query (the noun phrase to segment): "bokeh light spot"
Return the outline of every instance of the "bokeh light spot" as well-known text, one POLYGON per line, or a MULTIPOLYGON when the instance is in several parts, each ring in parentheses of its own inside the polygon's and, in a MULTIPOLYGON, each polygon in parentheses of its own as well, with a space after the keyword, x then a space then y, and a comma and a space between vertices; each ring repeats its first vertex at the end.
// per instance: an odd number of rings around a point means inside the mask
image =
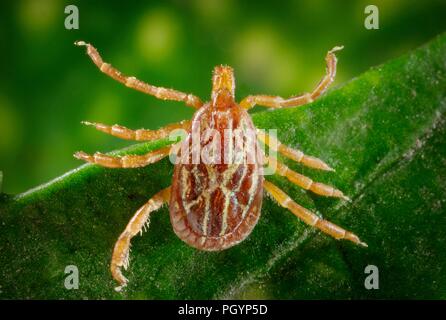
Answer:
POLYGON ((19 143, 23 135, 22 131, 23 127, 19 116, 12 106, 9 100, 4 97, 0 96, 0 154, 5 155, 10 152, 12 152, 19 143))
POLYGON ((220 1, 222 0, 195 0, 191 3, 193 3, 193 7, 197 15, 205 19, 207 23, 213 24, 214 23, 218 23, 222 19, 226 18, 231 15, 234 10, 234 4, 232 0, 220 1))
POLYGON ((241 33, 234 43, 234 59, 237 63, 236 68, 245 79, 254 85, 263 88, 274 88, 277 90, 289 90, 296 87, 298 64, 299 59, 294 49, 282 40, 279 35, 272 29, 267 26, 254 26, 241 33))
MULTIPOLYGON (((18 10, 19 20, 26 32, 33 34, 38 34, 42 32, 47 30, 57 22, 58 15, 64 15, 63 7, 58 0, 41 0, 37 1, 33 0, 25 0, 20 3, 18 10)), ((62 24, 61 28, 64 26, 62 24)))
POLYGON ((173 53, 177 45, 177 41, 180 39, 178 23, 177 25, 176 18, 172 12, 165 9, 155 9, 142 16, 136 30, 136 44, 139 51, 144 59, 151 63, 158 62, 165 59, 173 53))

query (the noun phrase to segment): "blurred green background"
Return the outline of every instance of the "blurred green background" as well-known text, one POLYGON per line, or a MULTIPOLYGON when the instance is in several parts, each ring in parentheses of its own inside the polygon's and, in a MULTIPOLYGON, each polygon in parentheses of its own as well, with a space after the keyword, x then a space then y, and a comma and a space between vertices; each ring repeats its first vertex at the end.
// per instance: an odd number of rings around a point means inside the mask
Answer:
POLYGON ((446 0, 414 1, 407 0, 359 1, 308 0, 304 1, 226 1, 220 0, 168 1, 90 1, 29 0, 0 3, 0 62, 1 66, 0 89, 0 169, 3 173, 3 192, 19 193, 59 175, 81 164, 71 156, 74 151, 109 151, 132 143, 108 136, 80 124, 81 119, 109 124, 117 123, 132 128, 157 128, 165 124, 190 118, 194 111, 180 103, 160 101, 125 87, 100 73, 85 54, 84 48, 74 47, 73 42, 80 39, 93 43, 99 50, 104 58, 126 74, 133 75, 150 83, 197 94, 203 99, 209 98, 213 65, 228 64, 235 68, 237 83, 237 99, 252 93, 268 93, 286 96, 313 89, 325 71, 324 58, 326 51, 341 43, 346 49, 339 54, 339 65, 336 85, 344 82, 373 66, 400 55, 420 45, 446 29, 446 0), (369 4, 376 4, 380 10, 380 30, 365 30, 364 25, 364 8, 369 4), (65 5, 76 4, 80 12, 80 30, 65 30, 65 5))

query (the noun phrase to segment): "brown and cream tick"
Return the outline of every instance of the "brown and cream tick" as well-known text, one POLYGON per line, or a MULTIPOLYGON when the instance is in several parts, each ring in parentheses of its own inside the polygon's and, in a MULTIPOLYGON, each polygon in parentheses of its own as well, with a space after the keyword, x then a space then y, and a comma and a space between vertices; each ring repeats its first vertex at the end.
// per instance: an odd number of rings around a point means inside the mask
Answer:
MULTIPOLYGON (((98 123, 84 122, 99 130, 120 138, 138 141, 147 141, 168 137, 171 132, 177 129, 186 130, 186 137, 180 142, 143 155, 129 155, 118 157, 97 153, 90 155, 83 152, 77 152, 74 157, 109 168, 135 168, 149 165, 174 153, 180 161, 175 164, 172 185, 158 192, 136 212, 115 244, 110 267, 113 278, 120 284, 118 290, 127 284, 128 280, 122 275, 121 268, 128 268, 130 241, 148 224, 150 214, 165 204, 169 204, 170 218, 173 229, 179 238, 191 246, 201 250, 216 251, 226 249, 241 242, 249 235, 259 219, 264 190, 281 205, 306 223, 337 239, 346 239, 360 245, 367 246, 356 235, 320 217, 294 202, 286 193, 264 178, 262 170, 264 164, 273 165, 276 169, 276 173, 283 176, 296 185, 320 195, 348 199, 342 192, 330 186, 316 182, 292 170, 273 157, 255 152, 250 162, 214 162, 194 161, 194 134, 206 136, 198 141, 198 147, 205 148, 215 140, 205 134, 210 128, 224 137, 224 131, 235 130, 241 131, 242 141, 246 142, 249 132, 257 132, 257 138, 264 144, 286 157, 311 168, 332 171, 330 167, 320 159, 306 155, 301 151, 285 146, 272 136, 255 129, 247 110, 257 105, 273 108, 300 106, 313 101, 321 95, 334 80, 337 60, 334 53, 343 47, 335 47, 326 54, 327 72, 313 92, 285 99, 278 96, 256 95, 246 97, 237 104, 235 100, 235 82, 232 68, 225 66, 216 66, 213 72, 211 101, 203 102, 194 95, 147 84, 133 77, 127 77, 109 64, 104 62, 96 49, 91 45, 79 40, 75 45, 87 47, 87 53, 97 67, 104 73, 127 86, 160 99, 181 101, 197 110, 191 121, 185 121, 167 126, 158 130, 133 130, 117 125, 110 126, 98 123)), ((225 142, 219 150, 220 156, 227 153, 234 145, 231 137, 230 143, 225 142)), ((258 150, 259 143, 256 138, 253 147, 258 150)), ((246 149, 239 149, 243 153, 247 153, 246 149)))

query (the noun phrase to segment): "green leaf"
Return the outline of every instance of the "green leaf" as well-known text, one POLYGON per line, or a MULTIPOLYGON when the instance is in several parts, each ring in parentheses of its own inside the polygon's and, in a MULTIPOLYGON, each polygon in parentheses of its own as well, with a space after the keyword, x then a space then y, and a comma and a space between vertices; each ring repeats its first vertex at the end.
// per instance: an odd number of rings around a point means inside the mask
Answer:
MULTIPOLYGON (((345 298, 414 298, 437 299, 446 298, 446 202, 445 198, 446 188, 446 35, 443 34, 416 51, 371 70, 307 106, 255 113, 252 118, 259 128, 277 128, 279 138, 283 143, 303 149, 306 153, 319 157, 336 169, 336 173, 318 172, 285 160, 290 167, 319 181, 337 186, 353 199, 351 203, 316 196, 302 190, 279 177, 269 177, 301 204, 359 235, 370 247, 362 248, 345 241, 336 241, 305 225, 268 198, 264 202, 261 219, 249 238, 233 248, 220 252, 202 252, 189 247, 173 234, 166 207, 153 215, 149 231, 133 240, 130 269, 126 273, 130 281, 124 293, 116 293, 109 271, 109 263, 114 242, 134 212, 156 192, 170 184, 172 167, 168 159, 141 169, 108 169, 85 165, 45 185, 16 196, 2 195, 0 202, 0 298, 179 298, 280 298, 284 299, 345 298), (80 275, 79 290, 67 290, 64 286, 66 265, 77 265, 80 275), (364 286, 366 265, 376 265, 379 270, 379 290, 367 290, 364 286)), ((142 153, 167 145, 167 140, 133 146, 117 153, 142 153)), ((340 68, 346 64, 340 53, 340 68)))

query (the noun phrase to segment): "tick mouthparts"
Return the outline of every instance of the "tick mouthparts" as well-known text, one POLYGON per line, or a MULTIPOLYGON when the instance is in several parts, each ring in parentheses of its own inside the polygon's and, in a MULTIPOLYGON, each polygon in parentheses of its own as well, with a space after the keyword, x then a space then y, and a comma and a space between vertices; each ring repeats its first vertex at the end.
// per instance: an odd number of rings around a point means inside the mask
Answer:
POLYGON ((232 96, 234 96, 235 90, 235 82, 233 69, 230 67, 221 65, 214 68, 213 77, 212 79, 213 83, 213 87, 212 91, 213 95, 221 91, 222 90, 226 90, 231 93, 232 96))

